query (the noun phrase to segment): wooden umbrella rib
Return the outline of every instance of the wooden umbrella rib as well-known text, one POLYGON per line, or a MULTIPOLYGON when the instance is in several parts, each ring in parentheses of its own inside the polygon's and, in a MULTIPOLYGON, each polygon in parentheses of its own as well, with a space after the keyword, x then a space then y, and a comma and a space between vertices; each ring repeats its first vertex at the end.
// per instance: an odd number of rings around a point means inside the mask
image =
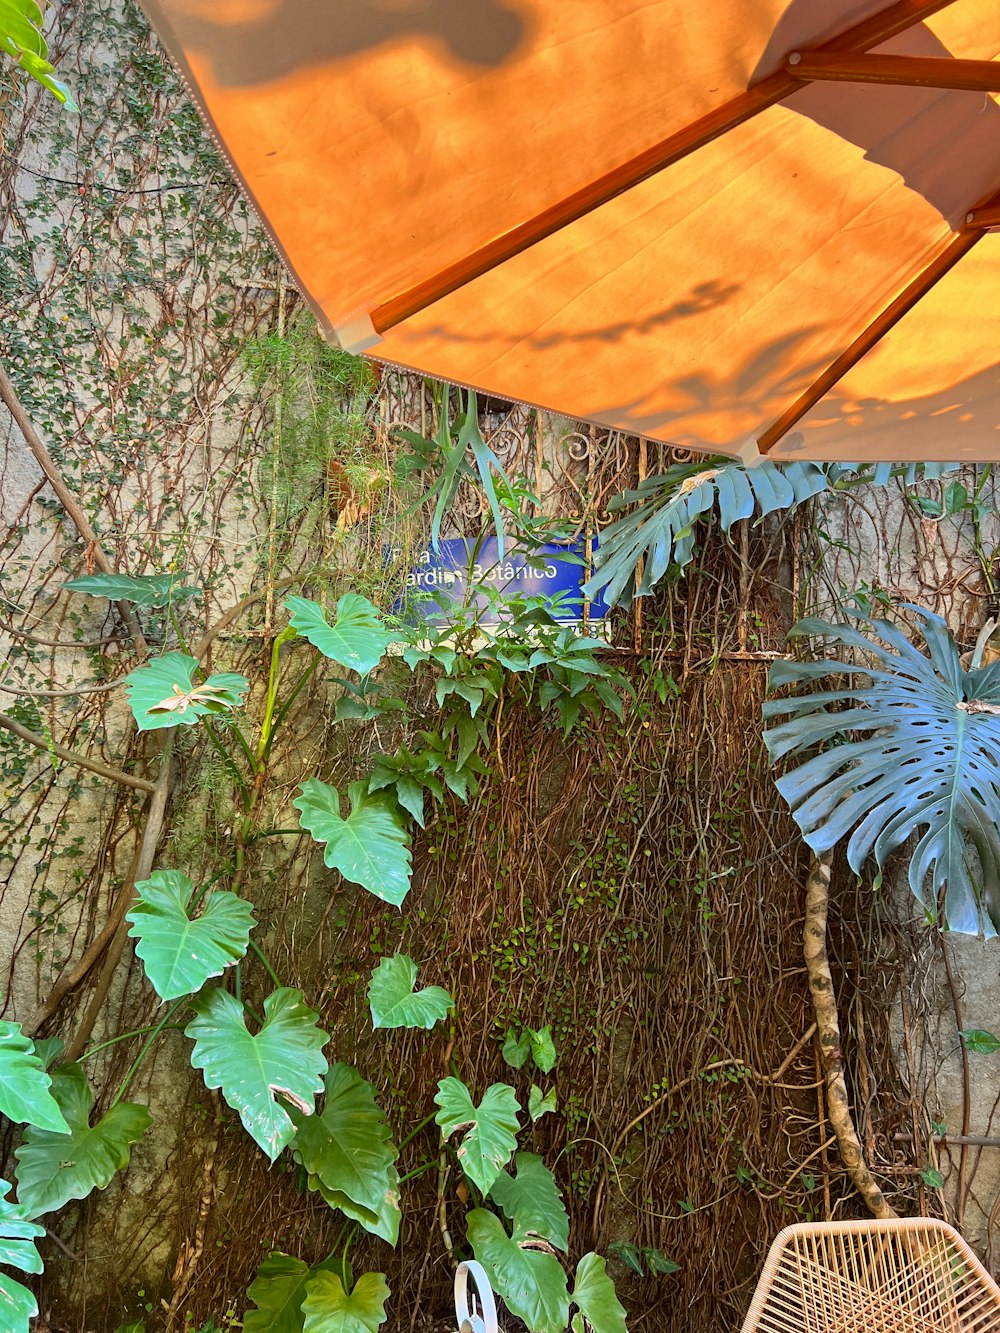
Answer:
POLYGON ((980 229, 987 229, 993 227, 1000 227, 1000 203, 997 203, 975 209, 966 216, 967 225, 980 229))
POLYGON ((826 81, 891 85, 985 92, 1000 92, 1000 62, 993 61, 938 57, 929 58, 861 53, 793 52, 786 61, 785 69, 788 74, 804 81, 826 81))
MULTIPOLYGON (((802 86, 802 79, 782 68, 681 130, 669 136, 444 269, 372 310, 369 318, 379 335, 581 218, 788 97, 802 86)), ((816 49, 823 53, 857 53, 878 45, 951 4, 956 0, 899 0, 816 49)))

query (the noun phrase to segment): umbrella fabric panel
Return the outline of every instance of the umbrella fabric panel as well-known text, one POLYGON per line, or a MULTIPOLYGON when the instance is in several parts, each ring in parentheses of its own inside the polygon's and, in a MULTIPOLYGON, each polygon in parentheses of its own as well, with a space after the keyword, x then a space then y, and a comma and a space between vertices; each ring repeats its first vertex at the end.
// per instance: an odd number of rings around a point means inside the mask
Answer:
POLYGON ((1000 234, 990 234, 917 305, 772 452, 772 457, 838 460, 858 458, 942 461, 990 461, 1000 454, 1000 234))
POLYGON ((904 185, 896 172, 866 161, 860 148, 788 108, 779 105, 391 330, 372 354, 438 375, 620 429, 692 447, 732 453, 772 422, 948 240, 951 232, 935 207, 904 185))

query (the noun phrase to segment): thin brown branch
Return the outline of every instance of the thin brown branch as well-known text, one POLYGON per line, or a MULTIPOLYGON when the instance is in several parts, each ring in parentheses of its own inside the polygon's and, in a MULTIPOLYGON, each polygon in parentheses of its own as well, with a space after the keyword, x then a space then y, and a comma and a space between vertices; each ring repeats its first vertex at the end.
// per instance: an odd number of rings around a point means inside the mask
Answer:
POLYGON ((146 779, 121 771, 99 761, 73 752, 24 726, 6 714, 0 712, 0 729, 6 730, 39 749, 66 762, 93 772, 109 780, 132 787, 148 794, 154 792, 154 784, 146 779))

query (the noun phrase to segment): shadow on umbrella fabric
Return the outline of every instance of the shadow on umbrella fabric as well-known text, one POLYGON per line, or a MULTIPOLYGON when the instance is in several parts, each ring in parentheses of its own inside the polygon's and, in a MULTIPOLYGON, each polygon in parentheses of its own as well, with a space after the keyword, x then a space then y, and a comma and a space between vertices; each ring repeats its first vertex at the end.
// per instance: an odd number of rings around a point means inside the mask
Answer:
POLYGON ((300 68, 346 58, 379 46, 412 38, 440 45, 456 61, 479 67, 498 67, 510 58, 526 38, 527 22, 511 0, 373 0, 194 0, 185 11, 185 44, 189 49, 202 50, 212 59, 216 76, 223 85, 235 87, 271 82, 300 68))

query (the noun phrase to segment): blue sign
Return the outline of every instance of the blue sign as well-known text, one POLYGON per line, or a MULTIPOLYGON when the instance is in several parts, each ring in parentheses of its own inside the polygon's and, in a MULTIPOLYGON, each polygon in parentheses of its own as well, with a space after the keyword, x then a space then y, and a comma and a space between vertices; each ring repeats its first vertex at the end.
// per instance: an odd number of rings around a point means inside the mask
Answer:
MULTIPOLYGON (((481 625, 500 624, 505 620, 503 602, 509 598, 544 597, 548 614, 560 622, 575 622, 581 620, 585 601, 581 588, 587 577, 584 540, 568 543, 546 543, 528 550, 506 542, 502 558, 495 537, 476 540, 463 538, 445 539, 418 554, 406 578, 406 589, 396 608, 398 612, 408 609, 428 621, 450 620, 460 608, 474 609, 481 625)), ((601 600, 589 601, 589 617, 596 620, 605 616, 609 607, 601 600)), ((391 547, 385 554, 394 562, 402 559, 405 551, 391 547)))

